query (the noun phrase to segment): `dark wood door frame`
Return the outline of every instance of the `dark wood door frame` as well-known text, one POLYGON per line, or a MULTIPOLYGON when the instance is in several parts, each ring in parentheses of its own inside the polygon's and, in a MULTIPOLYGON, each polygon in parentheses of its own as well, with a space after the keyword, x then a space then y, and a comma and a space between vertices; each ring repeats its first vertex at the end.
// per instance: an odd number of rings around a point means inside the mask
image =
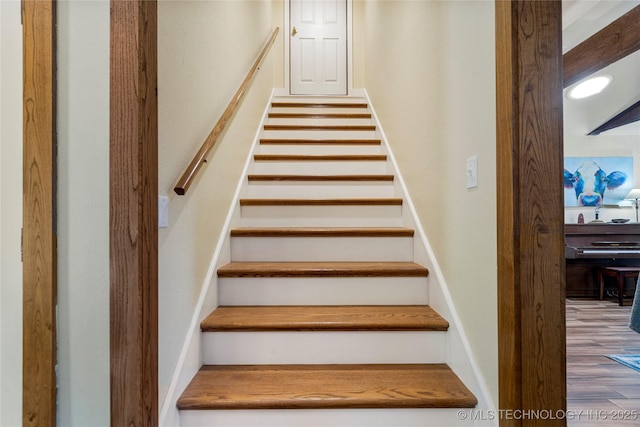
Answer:
POLYGON ((55 119, 55 0, 22 0, 23 37, 23 255, 23 367, 22 414, 23 426, 53 427, 56 423, 56 306, 57 296, 55 206, 55 163, 56 142, 55 119))
MULTIPOLYGON (((563 141, 562 136, 562 51, 561 2, 529 0, 499 1, 496 6, 497 139, 498 309, 499 408, 504 410, 545 411, 556 414, 566 408, 564 223, 562 188, 563 141)), ((546 420, 539 417, 501 417, 500 426, 566 426, 565 419, 546 420)))

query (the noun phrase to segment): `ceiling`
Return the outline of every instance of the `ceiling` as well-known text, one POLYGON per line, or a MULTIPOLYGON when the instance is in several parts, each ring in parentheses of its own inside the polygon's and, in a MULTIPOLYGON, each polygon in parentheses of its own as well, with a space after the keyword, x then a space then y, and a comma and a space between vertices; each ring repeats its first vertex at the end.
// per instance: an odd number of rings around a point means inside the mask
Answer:
MULTIPOLYGON (((564 116, 565 136, 587 134, 640 99, 640 50, 597 72, 593 76, 607 74, 613 77, 612 84, 601 93, 588 98, 577 100, 567 98, 565 89, 564 106, 564 116)), ((565 53, 627 12, 640 4, 640 0, 625 0, 621 1, 603 0, 563 0, 562 4, 563 14, 563 53, 565 53)), ((640 143, 640 122, 636 122, 601 133, 599 136, 594 136, 589 138, 601 138, 611 136, 638 136, 640 143)))

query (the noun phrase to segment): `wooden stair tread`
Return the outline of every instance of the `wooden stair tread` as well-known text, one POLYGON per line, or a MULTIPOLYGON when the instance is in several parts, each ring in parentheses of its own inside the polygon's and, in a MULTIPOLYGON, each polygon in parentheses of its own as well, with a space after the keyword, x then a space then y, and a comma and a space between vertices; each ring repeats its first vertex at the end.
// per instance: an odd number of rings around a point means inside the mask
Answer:
POLYGON ((398 305, 394 306, 220 306, 201 322, 202 332, 225 331, 384 331, 447 331, 449 323, 432 309, 425 305, 398 305))
POLYGON ((230 233, 231 237, 331 237, 411 237, 415 234, 413 229, 401 227, 243 227, 232 229, 230 233))
POLYGON ((322 102, 272 102, 271 106, 274 108, 294 108, 298 107, 307 108, 366 108, 368 107, 367 103, 352 103, 322 102))
POLYGON ((342 144, 347 145, 381 145, 381 139, 283 139, 265 138, 260 140, 260 144, 270 145, 285 144, 317 145, 327 145, 334 144, 338 145, 342 144))
POLYGON ((249 174, 247 177, 249 182, 256 181, 360 181, 358 182, 367 181, 390 182, 394 181, 394 174, 367 174, 331 175, 310 175, 278 174, 249 174))
POLYGON ((183 393, 177 404, 179 409, 293 409, 384 408, 468 408, 476 406, 477 400, 446 364, 408 364, 404 365, 268 365, 246 366, 203 366, 183 393))
POLYGON ((293 125, 265 124, 263 128, 268 131, 274 130, 289 131, 376 131, 376 125, 293 125))
POLYGON ((218 277, 428 277, 428 268, 413 262, 232 262, 222 266, 218 270, 218 277))
POLYGON ((387 155, 381 154, 341 154, 321 155, 299 154, 254 154, 254 161, 387 161, 387 155))
POLYGON ((307 119, 371 119, 371 113, 269 113, 267 118, 292 118, 296 119, 300 118, 307 119))
POLYGON ((259 198, 255 199, 239 199, 240 206, 398 206, 403 204, 402 198, 354 198, 332 199, 287 199, 265 198, 259 198))

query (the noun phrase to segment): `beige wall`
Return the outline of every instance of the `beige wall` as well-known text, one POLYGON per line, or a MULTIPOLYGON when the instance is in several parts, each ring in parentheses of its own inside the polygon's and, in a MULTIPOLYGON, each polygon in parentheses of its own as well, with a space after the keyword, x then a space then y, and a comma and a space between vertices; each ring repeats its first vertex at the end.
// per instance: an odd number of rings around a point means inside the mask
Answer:
POLYGON ((273 70, 283 67, 273 62, 282 46, 282 33, 262 68, 235 117, 212 153, 198 180, 186 196, 175 196, 172 189, 178 178, 234 95, 274 27, 273 12, 279 5, 260 0, 255 1, 160 1, 159 6, 159 193, 170 196, 169 228, 159 230, 159 331, 159 367, 160 399, 162 403, 178 360, 207 272, 260 119, 277 77, 273 70))
POLYGON ((0 4, 0 425, 10 427, 21 425, 22 419, 21 415, 22 361, 22 331, 19 326, 22 321, 22 266, 20 258, 20 250, 22 215, 22 42, 22 29, 20 23, 20 0, 2 0, 0 4))
POLYGON ((278 39, 271 50, 270 59, 273 64, 273 88, 281 88, 285 87, 284 76, 285 76, 284 69, 285 65, 284 60, 284 37, 288 35, 285 34, 284 15, 284 0, 272 0, 272 28, 279 27, 279 32, 278 39))
POLYGON ((365 10, 366 0, 352 0, 352 38, 353 36, 352 45, 353 49, 352 53, 353 77, 353 88, 365 88, 365 41, 366 33, 365 10))
POLYGON ((470 344, 493 399, 497 402, 497 321, 495 137, 494 5, 492 1, 370 1, 355 7, 362 15, 354 19, 354 26, 364 25, 364 42, 356 47, 363 50, 364 64, 364 87, 368 90, 394 152, 428 238, 435 252, 470 344), (479 187, 472 189, 465 189, 466 158, 478 155, 479 187))

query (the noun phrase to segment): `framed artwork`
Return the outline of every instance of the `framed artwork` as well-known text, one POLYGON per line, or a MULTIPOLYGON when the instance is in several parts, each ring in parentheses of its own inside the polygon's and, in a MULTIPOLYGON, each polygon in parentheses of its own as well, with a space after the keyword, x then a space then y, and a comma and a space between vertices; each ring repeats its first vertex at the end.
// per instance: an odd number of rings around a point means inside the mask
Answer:
POLYGON ((633 187, 633 157, 564 157, 564 188, 565 206, 585 206, 616 205, 621 202, 633 187))

